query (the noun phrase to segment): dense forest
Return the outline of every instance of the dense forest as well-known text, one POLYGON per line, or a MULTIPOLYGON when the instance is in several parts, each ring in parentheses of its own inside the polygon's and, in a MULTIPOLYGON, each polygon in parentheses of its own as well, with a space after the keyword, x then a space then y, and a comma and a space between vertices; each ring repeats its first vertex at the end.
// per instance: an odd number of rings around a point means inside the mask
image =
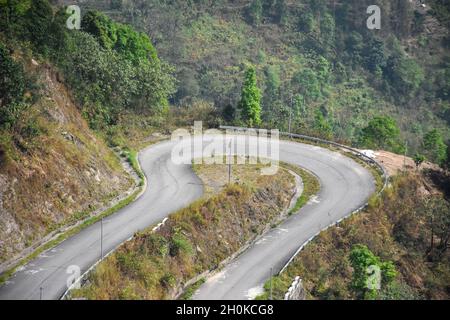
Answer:
POLYGON ((434 0, 427 2, 402 0, 390 1, 291 1, 287 0, 217 1, 139 1, 116 0, 112 1, 82 1, 82 9, 99 9, 118 20, 129 23, 149 35, 162 57, 175 67, 178 87, 171 100, 172 104, 181 108, 193 108, 197 105, 209 104, 211 116, 206 117, 214 126, 219 122, 242 124, 246 122, 239 107, 242 86, 247 68, 254 67, 261 92, 262 126, 288 130, 290 122, 293 131, 320 136, 367 148, 382 148, 411 155, 424 154, 431 161, 443 164, 447 158, 445 142, 449 140, 449 89, 450 63, 448 51, 449 41, 449 2, 444 0, 434 0), (381 29, 370 30, 366 26, 368 5, 377 4, 381 10, 381 29))
MULTIPOLYGON (((2 72, 6 74, 2 78, 2 89, 6 91, 1 104, 15 106, 10 108, 2 108, 2 126, 12 126, 20 105, 25 109, 24 92, 28 81, 21 73, 14 72, 20 67, 7 52, 17 46, 29 50, 56 65, 64 77, 66 83, 72 90, 79 104, 93 128, 98 129, 116 123, 118 114, 125 108, 138 110, 156 106, 160 108, 167 106, 167 95, 173 91, 173 80, 170 76, 171 68, 159 60, 150 39, 145 34, 135 31, 131 27, 114 22, 101 13, 90 12, 83 17, 83 31, 71 31, 66 28, 66 22, 69 17, 64 8, 56 11, 47 0, 30 1, 6 1, 1 4, 2 37, 6 43, 2 45, 2 72), (11 88, 20 88, 12 91, 11 88)), ((28 91, 33 95, 34 91, 28 91)))
MULTIPOLYGON (((299 1, 277 0, 229 1, 130 1, 126 0, 102 1, 80 1, 83 18, 80 31, 69 30, 64 26, 68 16, 63 9, 56 10, 46 1, 4 1, 1 5, 3 43, 2 48, 2 71, 15 74, 1 87, 7 91, 11 86, 20 88, 2 98, 2 127, 9 127, 33 95, 24 94, 33 82, 13 70, 18 67, 7 52, 17 41, 58 66, 92 128, 112 133, 123 113, 147 114, 167 110, 169 103, 180 114, 195 114, 213 126, 223 123, 260 126, 309 134, 339 141, 364 148, 380 148, 422 157, 440 164, 446 164, 450 121, 449 6, 445 0, 435 0, 423 5, 417 0, 375 1, 381 9, 381 29, 370 30, 366 26, 368 1, 299 1), (253 114, 241 108, 241 89, 248 69, 255 70, 255 84, 259 92, 257 121, 248 121, 246 114, 253 114), (157 57, 156 48, 163 59, 157 57)), ((74 4, 68 1, 52 1, 60 5, 74 4)))

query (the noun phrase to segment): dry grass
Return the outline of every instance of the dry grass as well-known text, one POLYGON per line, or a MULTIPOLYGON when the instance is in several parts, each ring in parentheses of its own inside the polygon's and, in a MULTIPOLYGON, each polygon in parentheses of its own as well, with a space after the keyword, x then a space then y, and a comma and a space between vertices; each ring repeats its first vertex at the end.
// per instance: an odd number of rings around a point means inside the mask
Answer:
MULTIPOLYGON (((245 168, 235 167, 234 176, 240 183, 225 186, 221 191, 194 203, 187 208, 171 215, 165 225, 158 231, 152 233, 151 228, 139 234, 131 241, 124 244, 93 271, 82 289, 72 292, 72 297, 84 297, 90 299, 171 299, 179 294, 187 281, 208 270, 215 270, 222 261, 231 256, 270 226, 288 206, 295 191, 295 184, 293 176, 285 170, 280 170, 276 176, 259 176, 259 166, 245 168)), ((203 178, 210 175, 216 177, 223 176, 224 166, 217 165, 209 167, 204 166, 195 168, 203 178)))
MULTIPOLYGON (((441 259, 430 261, 428 254, 430 230, 427 226, 427 218, 423 209, 431 195, 421 192, 425 185, 430 186, 430 182, 422 176, 412 174, 407 176, 396 177, 392 186, 385 191, 381 199, 377 201, 373 201, 367 210, 346 220, 337 227, 333 227, 322 233, 305 248, 282 275, 273 278, 273 291, 275 299, 282 299, 296 276, 301 277, 310 299, 355 299, 356 296, 351 287, 352 269, 348 258, 351 248, 356 244, 366 244, 372 252, 384 260, 390 260, 394 262, 399 273, 395 283, 396 287, 389 292, 395 292, 396 298, 420 299, 449 299, 450 270, 449 253, 444 254, 441 259)), ((383 288, 382 296, 389 299, 394 296, 387 296, 388 288, 383 288)), ((259 298, 268 298, 266 294, 259 298)))
POLYGON ((54 72, 47 66, 35 66, 28 72, 37 76, 43 87, 42 91, 43 95, 22 117, 15 130, 19 132, 21 127, 26 127, 30 122, 40 131, 37 135, 25 138, 16 133, 8 135, 1 134, 0 149, 5 153, 0 168, 1 201, 0 216, 0 262, 7 261, 57 228, 86 217, 97 208, 101 207, 132 186, 133 182, 123 169, 118 159, 114 154, 96 134, 92 132, 72 101, 70 93, 58 80, 54 72))

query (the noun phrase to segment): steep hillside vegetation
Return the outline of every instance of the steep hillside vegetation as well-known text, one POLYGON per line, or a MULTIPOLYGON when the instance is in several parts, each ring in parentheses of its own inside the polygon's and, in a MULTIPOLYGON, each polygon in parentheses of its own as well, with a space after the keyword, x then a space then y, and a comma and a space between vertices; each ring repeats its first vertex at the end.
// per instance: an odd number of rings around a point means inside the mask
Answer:
MULTIPOLYGON (((0 171, 1 198, 0 219, 0 262, 7 260, 51 231, 82 218, 130 188, 135 183, 126 174, 117 158, 98 136, 91 131, 73 102, 72 96, 58 79, 57 73, 46 63, 32 63, 32 57, 23 55, 16 59, 26 65, 26 74, 35 76, 35 84, 40 85, 34 101, 30 103, 25 111, 9 129, 1 128, 1 152, 2 156, 0 171)), ((16 50, 13 55, 20 54, 16 50)))
POLYGON ((301 276, 309 299, 450 299, 450 275, 449 250, 450 228, 449 177, 441 172, 430 171, 423 174, 411 173, 405 176, 398 176, 380 200, 374 199, 367 210, 324 232, 306 247, 282 275, 273 279, 274 296, 281 300, 296 276, 301 276), (367 268, 371 265, 379 265, 381 269, 381 290, 369 290, 367 286, 368 275, 367 268))
MULTIPOLYGON (((449 36, 448 25, 449 9, 448 2, 441 0, 431 0, 423 7, 419 1, 402 0, 348 1, 319 0, 265 0, 177 1, 143 0, 89 1, 78 2, 85 8, 99 8, 118 20, 128 22, 151 36, 161 55, 175 66, 179 85, 172 102, 186 108, 204 101, 214 106, 211 111, 213 124, 218 121, 240 124, 244 123, 238 105, 241 85, 248 65, 255 65, 259 85, 262 90, 262 126, 288 129, 290 117, 292 130, 330 138, 370 148, 383 147, 400 153, 404 153, 408 141, 407 152, 413 155, 417 152, 425 153, 431 147, 424 142, 424 137, 435 129, 445 155, 445 143, 450 138, 449 125, 449 36), (380 115, 387 116, 378 121, 380 125, 400 130, 387 130, 393 141, 383 145, 366 139, 364 130, 372 119, 380 115), (380 30, 369 30, 366 26, 368 5, 378 4, 382 13, 380 30)), ((443 159, 428 153, 429 160, 442 163, 443 159)))
MULTIPOLYGON (((173 80, 170 74, 171 68, 160 61, 152 44, 145 34, 137 32, 129 26, 116 23, 101 14, 92 12, 84 17, 85 31, 69 30, 66 26, 67 17, 65 10, 51 6, 47 0, 26 0, 22 1, 0 1, 0 263, 10 259, 54 230, 84 218, 134 186, 134 182, 123 169, 117 157, 109 147, 114 146, 127 147, 129 139, 124 138, 128 131, 122 127, 117 135, 115 128, 126 113, 133 122, 133 115, 144 114, 155 116, 162 114, 167 107, 167 96, 173 89, 173 80)), ((140 129, 137 124, 133 130, 140 129)), ((147 127, 143 132, 150 132, 147 127)))

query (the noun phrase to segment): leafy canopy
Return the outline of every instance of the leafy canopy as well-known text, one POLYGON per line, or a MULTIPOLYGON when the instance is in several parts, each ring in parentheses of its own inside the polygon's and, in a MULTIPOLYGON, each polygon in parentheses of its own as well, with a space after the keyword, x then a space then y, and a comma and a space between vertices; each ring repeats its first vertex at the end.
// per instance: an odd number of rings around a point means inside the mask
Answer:
POLYGON ((360 138, 360 144, 365 147, 374 149, 378 148, 389 149, 399 152, 401 149, 399 142, 400 131, 395 120, 388 116, 376 116, 368 123, 367 127, 363 129, 360 138))
POLYGON ((256 72, 254 67, 249 67, 246 72, 239 105, 241 112, 242 117, 248 126, 257 126, 261 124, 261 94, 260 90, 257 86, 256 72))
POLYGON ((377 269, 381 271, 381 283, 378 285, 388 285, 393 282, 397 275, 397 272, 394 265, 391 261, 383 262, 364 245, 358 244, 353 247, 350 253, 350 261, 353 268, 353 275, 352 286, 357 293, 362 297, 370 299, 376 298, 378 288, 376 283, 371 283, 371 280, 378 280, 375 278, 371 279, 372 274, 369 273, 377 269))
POLYGON ((427 156, 429 157, 429 159, 439 164, 443 164, 447 158, 447 146, 444 141, 442 134, 436 129, 433 129, 424 136, 423 141, 423 146, 427 156))
POLYGON ((89 11, 83 18, 82 26, 84 31, 85 31, 96 37, 101 45, 105 48, 114 50, 128 59, 136 63, 143 60, 157 60, 157 56, 156 51, 147 35, 136 31, 130 26, 115 22, 104 14, 96 11, 89 11))
POLYGON ((0 127, 12 127, 19 118, 21 113, 26 107, 24 95, 28 84, 28 81, 25 75, 22 65, 14 61, 10 55, 9 50, 0 42, 0 127))

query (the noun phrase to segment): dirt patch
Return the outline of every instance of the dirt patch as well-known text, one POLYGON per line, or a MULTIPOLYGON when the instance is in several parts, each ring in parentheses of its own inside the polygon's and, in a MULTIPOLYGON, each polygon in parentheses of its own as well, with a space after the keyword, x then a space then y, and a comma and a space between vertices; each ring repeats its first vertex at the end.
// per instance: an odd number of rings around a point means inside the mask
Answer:
MULTIPOLYGON (((391 152, 381 150, 373 152, 374 159, 380 163, 386 169, 389 176, 394 176, 400 172, 405 170, 408 171, 413 171, 417 170, 414 160, 411 158, 396 154, 391 152)), ((424 162, 420 167, 420 169, 428 169, 439 170, 438 166, 429 162, 424 162)))

